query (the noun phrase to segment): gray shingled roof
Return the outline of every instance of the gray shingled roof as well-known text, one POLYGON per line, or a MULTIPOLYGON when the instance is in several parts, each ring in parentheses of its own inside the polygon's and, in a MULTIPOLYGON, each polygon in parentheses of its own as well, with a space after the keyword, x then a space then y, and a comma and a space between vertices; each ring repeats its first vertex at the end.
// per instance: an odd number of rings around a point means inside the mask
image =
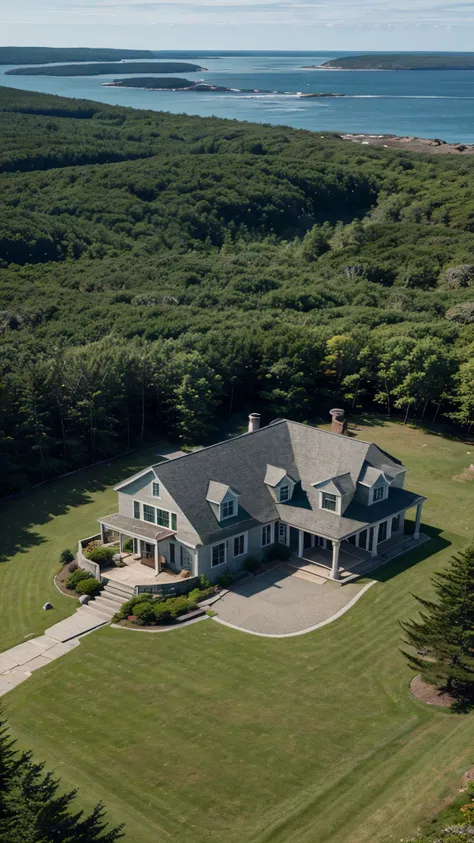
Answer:
POLYGON ((381 469, 375 468, 367 464, 363 469, 360 477, 358 482, 371 486, 378 480, 382 473, 381 469))
POLYGON ((209 501, 219 504, 223 501, 226 495, 230 489, 229 485, 221 483, 211 480, 209 483, 206 498, 209 501))
POLYGON ((385 504, 395 512, 399 511, 401 502, 415 501, 418 497, 402 490, 391 490, 388 500, 367 508, 352 502, 342 516, 319 510, 319 493, 312 485, 329 479, 345 477, 344 486, 356 483, 366 461, 378 469, 383 465, 390 466, 398 473, 401 463, 372 444, 286 420, 281 420, 255 432, 234 438, 202 450, 155 465, 156 474, 187 517, 205 545, 235 533, 237 524, 242 531, 260 523, 267 523, 280 517, 287 522, 308 531, 336 538, 351 532, 362 516, 377 520, 385 504), (210 481, 240 491, 238 514, 221 527, 207 499, 210 481), (265 482, 268 466, 277 466, 295 480, 296 485, 292 500, 284 504, 277 504, 265 482))
POLYGON ((266 473, 264 479, 264 483, 272 487, 277 486, 284 477, 287 476, 287 472, 284 468, 280 468, 272 465, 267 465, 266 473))

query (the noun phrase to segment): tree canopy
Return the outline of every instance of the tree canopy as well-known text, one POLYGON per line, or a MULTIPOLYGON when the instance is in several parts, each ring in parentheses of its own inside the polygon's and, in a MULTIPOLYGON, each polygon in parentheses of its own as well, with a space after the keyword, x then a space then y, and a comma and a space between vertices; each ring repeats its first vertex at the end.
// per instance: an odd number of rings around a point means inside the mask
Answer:
POLYGON ((168 435, 186 442, 204 441, 232 411, 258 409, 270 417, 283 414, 302 419, 324 415, 335 400, 351 408, 381 407, 408 420, 443 413, 466 428, 474 422, 472 392, 474 273, 474 162, 471 158, 432 157, 350 144, 337 137, 286 128, 143 111, 0 88, 0 177, 3 203, 0 212, 0 462, 0 494, 5 494, 135 446, 147 436, 168 435))

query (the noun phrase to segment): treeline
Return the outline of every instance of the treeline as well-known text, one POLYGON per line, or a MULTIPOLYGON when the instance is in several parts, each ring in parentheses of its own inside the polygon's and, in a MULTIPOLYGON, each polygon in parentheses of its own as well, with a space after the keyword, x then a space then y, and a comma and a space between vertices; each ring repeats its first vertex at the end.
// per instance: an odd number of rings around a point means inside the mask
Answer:
POLYGON ((118 61, 125 59, 152 59, 156 53, 145 50, 126 50, 107 48, 62 48, 40 47, 0 47, 0 65, 21 64, 38 64, 62 62, 118 61))
POLYGON ((290 129, 137 111, 22 92, 16 92, 0 90, 2 152, 17 170, 32 165, 34 172, 5 172, 0 176, 3 204, 0 216, 1 349, 0 366, 0 495, 130 448, 149 436, 168 435, 186 442, 204 441, 234 411, 260 408, 271 417, 285 415, 302 419, 322 415, 337 401, 353 409, 379 407, 408 419, 442 417, 468 427, 474 420, 474 172, 470 159, 431 158, 347 144, 341 140, 290 129), (112 156, 119 153, 128 161, 67 167, 67 155, 112 156))
POLYGON ((75 64, 71 65, 64 64, 60 65, 37 67, 21 67, 8 70, 5 75, 48 76, 94 76, 106 74, 113 74, 126 72, 130 74, 143 73, 190 73, 203 70, 202 66, 183 62, 169 62, 159 61, 142 62, 112 63, 102 62, 96 63, 87 63, 80 65, 75 64))

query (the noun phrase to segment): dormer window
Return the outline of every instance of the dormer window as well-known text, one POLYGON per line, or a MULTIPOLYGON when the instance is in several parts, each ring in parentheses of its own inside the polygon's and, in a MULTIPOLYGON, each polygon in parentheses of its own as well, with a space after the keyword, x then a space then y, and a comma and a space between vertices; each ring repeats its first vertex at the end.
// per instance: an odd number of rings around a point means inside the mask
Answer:
POLYGON ((322 502, 321 507, 323 509, 335 512, 337 511, 337 497, 331 494, 323 492, 322 495, 322 502))
POLYGON ((223 520, 234 516, 235 512, 235 502, 233 498, 229 500, 225 501, 221 504, 221 520, 223 520))
POLYGON ((290 497, 290 489, 288 485, 282 485, 284 486, 280 486, 278 490, 279 494, 279 503, 283 503, 288 501, 290 497))
POLYGON ((155 497, 159 498, 160 496, 160 483, 158 482, 153 482, 152 485, 152 493, 153 497, 155 497))
POLYGON ((383 500, 385 496, 385 490, 383 486, 382 486, 375 488, 373 491, 373 503, 383 500))

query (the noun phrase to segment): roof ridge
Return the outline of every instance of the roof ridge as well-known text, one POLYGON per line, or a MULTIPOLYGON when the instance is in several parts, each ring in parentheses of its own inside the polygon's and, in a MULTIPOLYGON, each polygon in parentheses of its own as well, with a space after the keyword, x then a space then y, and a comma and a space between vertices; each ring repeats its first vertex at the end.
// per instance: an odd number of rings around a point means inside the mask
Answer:
POLYGON ((246 432, 212 444, 195 450, 188 453, 184 453, 170 460, 165 459, 159 463, 155 463, 149 468, 153 468, 167 464, 171 464, 184 458, 194 456, 203 452, 206 452, 214 448, 240 440, 247 436, 252 435, 252 436, 284 423, 288 424, 290 420, 282 419, 275 422, 261 427, 254 431, 246 431, 246 432))

